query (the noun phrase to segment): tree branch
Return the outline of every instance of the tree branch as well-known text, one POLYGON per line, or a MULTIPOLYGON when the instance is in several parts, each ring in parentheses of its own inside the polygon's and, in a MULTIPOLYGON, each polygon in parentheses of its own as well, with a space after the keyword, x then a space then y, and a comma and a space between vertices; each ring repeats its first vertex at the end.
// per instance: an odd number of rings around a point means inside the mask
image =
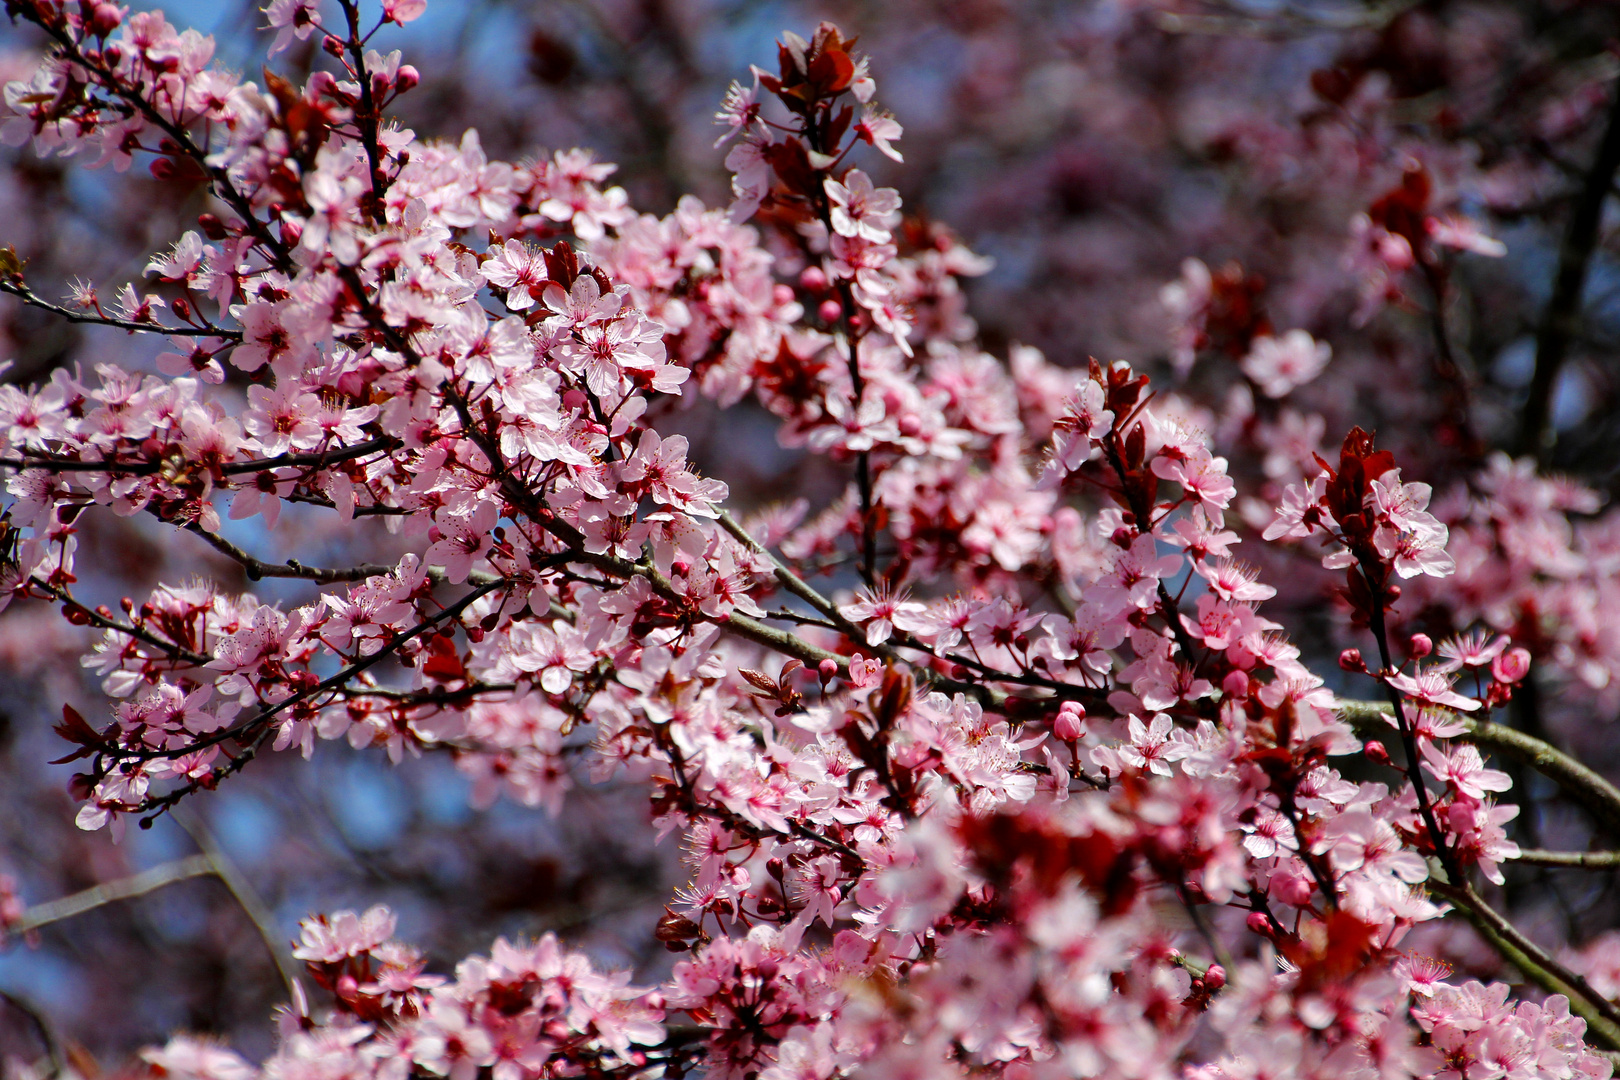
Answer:
POLYGON ((291 1000, 298 1000, 298 978, 300 970, 294 959, 278 941, 273 925, 273 917, 255 888, 218 844, 207 824, 198 816, 177 810, 174 815, 177 824, 188 833, 201 850, 213 872, 225 886, 254 926, 270 955, 291 1000))
POLYGON ((241 341, 241 331, 215 327, 174 326, 134 321, 76 311, 47 301, 37 295, 19 278, 8 280, 0 278, 0 292, 14 296, 30 306, 47 311, 68 322, 113 327, 132 333, 153 333, 171 336, 212 337, 227 341, 241 341))
POLYGON ((1519 454, 1535 454, 1544 464, 1557 436, 1550 426, 1553 389, 1577 328, 1589 266, 1598 243, 1603 208, 1620 165, 1620 84, 1616 86, 1600 145, 1578 196, 1559 251, 1559 261, 1552 292, 1537 330, 1535 364, 1516 449, 1519 454))
POLYGON ((1620 851, 1580 852, 1554 851, 1537 849, 1523 849, 1515 862, 1540 866, 1585 869, 1620 869, 1620 851))
MULTIPOLYGON (((1620 790, 1599 774, 1548 743, 1504 725, 1461 717, 1466 729, 1462 737, 1468 741, 1518 758, 1557 783, 1612 835, 1620 837, 1620 790)), ((1339 714, 1359 732, 1385 729, 1393 711, 1387 703, 1339 700, 1339 714)))
POLYGON ((1431 882, 1430 889, 1456 905, 1495 949, 1533 982, 1547 992, 1561 994, 1568 998, 1571 1010, 1587 1021, 1589 1035, 1595 1035, 1611 1049, 1620 1051, 1620 1009, 1601 995, 1580 975, 1572 971, 1538 946, 1491 907, 1466 882, 1458 888, 1431 882))
POLYGON ((116 901, 138 897, 180 881, 216 874, 215 865, 206 855, 195 855, 166 863, 127 877, 100 884, 62 898, 29 907, 18 921, 8 927, 8 933, 21 934, 79 915, 116 901))

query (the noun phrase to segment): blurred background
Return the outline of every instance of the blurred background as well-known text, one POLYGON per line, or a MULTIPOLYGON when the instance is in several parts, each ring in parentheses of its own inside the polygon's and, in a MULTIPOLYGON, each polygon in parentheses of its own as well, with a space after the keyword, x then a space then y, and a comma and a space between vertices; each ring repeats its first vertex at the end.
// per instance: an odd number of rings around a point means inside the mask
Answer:
MULTIPOLYGON (((1406 606, 1411 626, 1443 634, 1480 618, 1533 644, 1538 689, 1512 718, 1619 772, 1620 628, 1611 627, 1620 539, 1604 511, 1620 477, 1619 281, 1612 214, 1603 214, 1566 360, 1538 376, 1536 333, 1612 108, 1620 4, 1462 0, 1347 2, 948 0, 798 3, 763 0, 435 0, 418 22, 380 35, 424 76, 395 114, 421 135, 455 140, 475 126, 490 157, 520 160, 579 145, 614 163, 635 208, 661 216, 686 192, 723 206, 730 192, 711 118, 728 82, 775 63, 775 38, 832 18, 869 54, 880 100, 905 126, 903 164, 867 152, 860 165, 901 192, 909 213, 950 227, 995 266, 969 287, 984 349, 1003 359, 1020 343, 1067 365, 1122 358, 1154 373, 1164 407, 1215 434, 1257 521, 1318 449, 1331 452, 1353 423, 1370 429, 1476 529, 1477 565, 1406 606), (1388 291, 1358 244, 1356 220, 1418 168, 1432 181, 1431 208, 1506 244, 1505 258, 1455 251, 1388 291), (1235 361, 1259 326, 1305 329, 1334 349, 1327 372, 1280 404, 1254 394, 1235 361), (1223 314, 1192 349, 1163 291, 1194 257, 1214 273, 1223 314), (1555 487, 1490 488, 1492 453, 1518 452, 1584 484, 1593 496, 1560 504, 1555 487)), ((270 1007, 287 998, 274 961, 307 913, 386 902, 439 970, 497 936, 557 931, 604 962, 650 974, 669 962, 649 932, 679 875, 673 838, 655 847, 639 791, 581 784, 558 817, 506 803, 474 809, 468 780, 444 759, 390 764, 382 753, 323 743, 310 763, 280 754, 121 846, 74 829, 64 745, 49 730, 66 701, 99 724, 107 702, 78 661, 91 637, 42 605, 15 604, 0 619, 0 903, 23 909, 211 851, 233 886, 204 875, 61 920, 0 945, 0 1069, 18 1071, 43 1053, 42 1023, 86 1075, 129 1068, 133 1051, 178 1029, 221 1034, 252 1058, 271 1047, 270 1007)), ((16 247, 36 292, 58 298, 80 277, 110 296, 209 207, 195 181, 98 171, 4 147, 0 170, 0 243, 16 247)), ((744 507, 791 491, 824 506, 846 482, 837 469, 777 447, 770 416, 745 404, 723 412, 696 402, 679 420, 706 472, 726 480, 744 507)), ((100 514, 81 533, 81 598, 99 604, 200 575, 246 590, 237 566, 151 522, 100 514)), ((62 364, 148 366, 161 344, 69 325, 0 297, 0 378, 34 383, 62 364)), ((1505 899, 1541 941, 1581 940, 1620 921, 1613 875, 1516 871, 1505 899)), ((1327 670, 1348 635, 1315 561, 1261 548, 1248 529, 1243 552, 1281 592, 1268 607, 1327 670)), ((256 524, 227 535, 268 559, 398 547, 382 529, 336 532, 323 516, 289 507, 273 536, 256 524)), ((148 4, 215 36, 219 63, 253 74, 268 44, 256 6, 239 0, 148 4)), ((1517 838, 1528 846, 1585 847, 1588 824, 1526 778, 1517 838)), ((1421 946, 1483 976, 1495 963, 1464 928, 1443 928, 1421 946)), ((29 77, 41 43, 24 28, 0 26, 0 81, 29 77)), ((332 60, 303 42, 276 60, 277 71, 303 74, 332 60)), ((307 584, 257 582, 261 598, 306 601, 307 584)))

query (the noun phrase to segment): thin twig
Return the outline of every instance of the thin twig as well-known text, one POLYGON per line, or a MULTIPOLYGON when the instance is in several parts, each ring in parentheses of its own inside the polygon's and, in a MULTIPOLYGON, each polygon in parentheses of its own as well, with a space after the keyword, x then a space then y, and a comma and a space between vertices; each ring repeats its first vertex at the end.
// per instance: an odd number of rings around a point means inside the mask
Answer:
POLYGON ((172 817, 188 833, 201 850, 211 869, 226 887, 253 925, 271 957, 290 999, 297 1000, 299 968, 293 958, 278 941, 273 926, 273 917, 257 891, 219 844, 202 818, 177 808, 172 817))
POLYGON ((166 863, 124 878, 102 883, 68 896, 29 907, 18 921, 8 926, 8 933, 20 934, 91 911, 107 904, 144 895, 180 881, 216 873, 214 865, 205 855, 195 855, 166 863))
POLYGON ((241 565, 249 580, 259 580, 265 578, 288 578, 308 580, 323 584, 358 581, 393 573, 397 567, 375 564, 365 564, 343 568, 327 568, 307 566, 290 559, 286 564, 266 563, 251 555, 237 545, 221 536, 193 523, 185 527, 187 531, 200 537, 222 554, 241 565))
POLYGON ((97 314, 89 314, 49 302, 40 297, 18 278, 7 280, 0 277, 0 292, 14 296, 31 306, 47 311, 68 322, 112 327, 131 332, 153 333, 171 336, 212 337, 227 341, 241 341, 241 331, 215 327, 171 326, 150 322, 138 322, 97 314))
POLYGON ((66 1058, 62 1049, 61 1041, 54 1027, 44 1013, 30 1002, 16 993, 0 989, 0 999, 27 1017, 34 1027, 46 1051, 50 1064, 49 1080, 64 1075, 66 1068, 66 1058))
POLYGON ((1611 851, 1589 852, 1555 851, 1538 849, 1523 849, 1514 862, 1540 866, 1587 869, 1620 869, 1620 852, 1611 851))

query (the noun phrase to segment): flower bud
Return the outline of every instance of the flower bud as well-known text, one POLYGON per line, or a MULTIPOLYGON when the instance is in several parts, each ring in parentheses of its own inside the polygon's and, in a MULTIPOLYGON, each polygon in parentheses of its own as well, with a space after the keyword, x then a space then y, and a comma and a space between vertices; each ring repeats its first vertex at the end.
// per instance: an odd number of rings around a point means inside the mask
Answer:
POLYGON ((1382 743, 1375 741, 1368 741, 1364 746, 1364 756, 1370 761, 1378 765, 1389 766, 1393 764, 1387 750, 1382 743))
POLYGON ((1427 634, 1418 633, 1411 636, 1409 644, 1409 655, 1414 659, 1421 659, 1430 655, 1434 648, 1432 640, 1427 634))
POLYGON ((1267 938, 1273 937, 1274 933, 1270 920, 1263 912, 1255 911, 1247 915, 1246 926, 1251 932, 1267 938))
POLYGON ((406 64, 401 66, 396 73, 395 81, 396 93, 403 93, 412 89, 420 83, 420 73, 413 65, 406 64))
POLYGON ((108 35, 123 22, 123 13, 116 3, 104 2, 95 4, 89 23, 90 32, 95 36, 104 37, 108 35))
POLYGON ((1532 658, 1528 650, 1522 647, 1514 647, 1498 655, 1492 662, 1492 674, 1497 681, 1506 684, 1513 684, 1521 681, 1529 674, 1532 658))
POLYGON ((799 276, 800 287, 812 292, 820 292, 828 287, 829 279, 821 267, 812 265, 805 268, 799 276))
POLYGON ((1073 742, 1083 737, 1087 731, 1084 724, 1085 712, 1078 702, 1065 702, 1053 723, 1053 735, 1063 742, 1073 742))
POLYGON ((1226 985, 1226 972, 1220 964, 1211 964, 1203 976, 1203 983, 1208 990, 1218 990, 1226 985))
POLYGON ((1338 662, 1342 670, 1354 673, 1363 673, 1367 670, 1362 655, 1357 648, 1347 648, 1341 652, 1338 662))
POLYGON ((818 664, 818 672, 821 683, 824 687, 835 678, 838 672, 838 666, 836 661, 830 658, 825 658, 818 664))
POLYGON ((823 322, 831 323, 835 322, 841 317, 843 309, 838 300, 829 297, 818 306, 818 315, 823 322))

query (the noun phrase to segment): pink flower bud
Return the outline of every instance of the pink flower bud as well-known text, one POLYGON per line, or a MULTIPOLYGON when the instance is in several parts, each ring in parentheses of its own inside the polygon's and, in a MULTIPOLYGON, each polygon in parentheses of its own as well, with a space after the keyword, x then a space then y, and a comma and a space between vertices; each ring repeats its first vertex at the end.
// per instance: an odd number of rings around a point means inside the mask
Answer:
POLYGON ((1226 985, 1226 972, 1220 964, 1211 964, 1203 976, 1203 982, 1206 988, 1213 990, 1218 990, 1226 985))
POLYGON ((1520 682, 1528 675, 1531 665, 1531 655, 1528 650, 1522 647, 1514 647, 1498 655, 1492 662, 1492 674, 1497 681, 1506 684, 1514 684, 1520 682))
POLYGON ((1270 921, 1264 913, 1259 911, 1254 911, 1247 916, 1246 923, 1248 929, 1252 932, 1270 939, 1273 935, 1273 930, 1270 921))
POLYGON ((412 65, 407 64, 400 67, 396 74, 395 84, 397 92, 402 93, 408 91, 418 85, 420 81, 419 71, 412 65))
POLYGON ((799 282, 802 288, 812 292, 819 292, 827 288, 829 283, 827 275, 819 266, 808 266, 800 273, 799 282))
POLYGON ((105 2, 95 4, 90 21, 90 32, 95 36, 104 37, 109 34, 122 23, 124 14, 117 4, 105 2))
POLYGON ((1388 766, 1393 764, 1387 750, 1381 743, 1374 741, 1368 741, 1364 746, 1364 756, 1375 764, 1388 766))
POLYGON ((1421 659, 1431 654, 1434 648, 1432 640, 1427 634, 1418 633, 1411 637, 1409 645, 1409 655, 1414 659, 1421 659))
POLYGON ((1360 649, 1348 648, 1341 652, 1338 661, 1340 668, 1348 672, 1359 673, 1367 671, 1360 649))
POLYGON ((1223 692, 1229 698, 1239 699, 1247 697, 1250 687, 1250 680, 1248 675, 1240 670, 1234 670, 1227 675, 1222 683, 1223 692))
POLYGON ((842 314, 843 310, 842 306, 836 299, 828 298, 821 303, 818 308, 818 314, 822 321, 829 323, 836 322, 842 314))
POLYGON ((1063 742, 1073 742, 1083 737, 1086 732, 1084 721, 1085 711, 1077 702, 1064 702, 1053 724, 1053 735, 1063 742))
POLYGON ((821 682, 824 686, 829 683, 836 677, 838 670, 837 662, 830 658, 822 660, 818 666, 818 672, 821 682))

